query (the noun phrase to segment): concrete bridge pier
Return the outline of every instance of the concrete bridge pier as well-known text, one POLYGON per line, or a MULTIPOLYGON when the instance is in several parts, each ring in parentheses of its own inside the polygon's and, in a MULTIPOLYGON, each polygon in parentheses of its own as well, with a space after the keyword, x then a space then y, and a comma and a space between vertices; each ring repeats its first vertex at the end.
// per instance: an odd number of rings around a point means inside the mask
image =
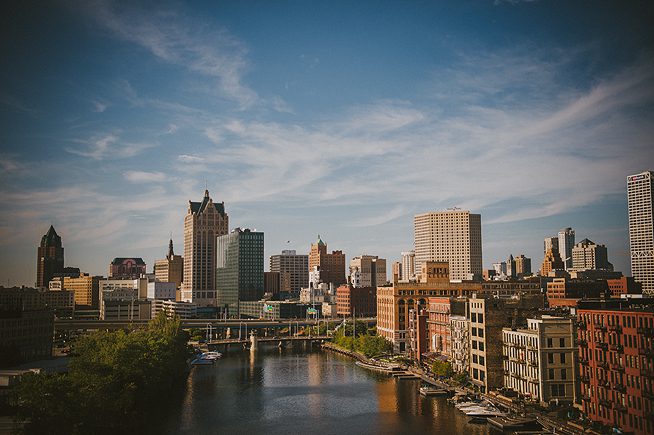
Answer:
POLYGON ((250 351, 256 351, 258 343, 257 336, 256 336, 253 331, 250 336, 250 351))

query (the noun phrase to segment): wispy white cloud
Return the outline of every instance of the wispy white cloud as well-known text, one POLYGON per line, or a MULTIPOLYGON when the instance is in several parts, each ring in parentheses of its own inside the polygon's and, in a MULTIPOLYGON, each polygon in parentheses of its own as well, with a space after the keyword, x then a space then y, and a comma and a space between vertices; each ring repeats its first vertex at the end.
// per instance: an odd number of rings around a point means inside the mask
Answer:
POLYGON ((133 183, 142 183, 161 182, 166 180, 166 175, 162 172, 135 171, 124 171, 123 175, 125 179, 133 183))
POLYGON ((110 133, 83 140, 75 140, 75 142, 86 145, 86 148, 74 148, 68 147, 64 148, 66 152, 83 157, 89 158, 95 160, 130 158, 140 154, 147 149, 154 147, 156 145, 149 143, 127 142, 122 142, 117 134, 110 133))
POLYGON ((95 100, 91 102, 93 106, 93 111, 97 113, 102 113, 107 109, 108 105, 108 103, 100 101, 95 100))

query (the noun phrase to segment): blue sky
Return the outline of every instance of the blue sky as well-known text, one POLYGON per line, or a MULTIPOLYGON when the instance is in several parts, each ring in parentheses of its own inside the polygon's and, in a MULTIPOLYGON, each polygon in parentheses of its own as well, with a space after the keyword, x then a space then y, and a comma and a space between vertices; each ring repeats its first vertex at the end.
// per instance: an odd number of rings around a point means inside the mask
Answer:
POLYGON ((306 252, 319 233, 332 249, 342 249, 349 257, 366 253, 394 260, 413 244, 413 214, 456 206, 482 214, 483 258, 485 268, 513 253, 530 255, 535 270, 542 259, 542 239, 569 225, 583 238, 606 244, 615 268, 629 273, 626 197, 626 175, 654 168, 654 7, 649 2, 506 1, 447 2, 338 2, 282 1, 148 3, 99 1, 29 2, 12 1, 3 5, 0 33, 0 284, 34 284, 37 245, 52 222, 63 239, 67 264, 95 274, 106 274, 109 261, 116 256, 142 256, 150 266, 165 254, 170 232, 181 254, 183 222, 188 200, 200 200, 206 184, 214 200, 225 201, 231 227, 251 227, 265 232, 266 257, 287 248, 306 252))

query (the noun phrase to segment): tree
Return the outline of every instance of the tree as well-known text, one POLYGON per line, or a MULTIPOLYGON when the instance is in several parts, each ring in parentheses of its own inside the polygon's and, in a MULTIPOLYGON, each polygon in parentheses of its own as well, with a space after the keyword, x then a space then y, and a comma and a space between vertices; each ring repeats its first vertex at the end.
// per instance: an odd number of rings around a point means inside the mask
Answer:
POLYGON ((446 377, 451 377, 453 373, 452 365, 448 362, 446 362, 437 360, 432 363, 432 370, 436 375, 446 377))

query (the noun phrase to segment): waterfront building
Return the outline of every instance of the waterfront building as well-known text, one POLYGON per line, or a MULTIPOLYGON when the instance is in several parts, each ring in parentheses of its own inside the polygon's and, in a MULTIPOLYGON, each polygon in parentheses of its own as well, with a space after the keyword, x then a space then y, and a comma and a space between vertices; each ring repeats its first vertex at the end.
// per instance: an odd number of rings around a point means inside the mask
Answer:
POLYGON ((320 281, 326 283, 331 283, 335 286, 347 283, 345 275, 345 256, 341 250, 334 251, 330 254, 327 253, 327 247, 318 234, 318 239, 316 243, 312 244, 309 256, 309 271, 316 270, 320 273, 320 281))
POLYGON ((572 269, 577 270, 595 270, 599 269, 604 270, 613 270, 613 265, 608 260, 608 255, 606 246, 602 245, 598 245, 588 239, 584 239, 572 248, 572 269))
POLYGON ((575 231, 571 228, 567 227, 559 231, 558 236, 558 241, 559 253, 562 261, 563 261, 565 270, 572 269, 572 249, 575 244, 575 231))
POLYGON ((168 318, 172 318, 176 316, 182 319, 191 319, 197 317, 197 305, 192 303, 169 300, 156 299, 151 301, 152 318, 155 318, 160 312, 164 312, 168 318))
POLYGON ((36 289, 15 287, 11 288, 0 287, 0 365, 14 365, 21 362, 52 357, 52 344, 54 332, 54 325, 53 312, 46 308, 46 304, 43 298, 43 293, 36 289))
POLYGON ((502 328, 504 387, 515 391, 525 398, 539 402, 543 406, 548 406, 551 402, 572 404, 576 398, 576 349, 572 319, 543 315, 542 317, 527 319, 527 328, 502 328))
POLYGON ((189 201, 187 212, 184 221, 184 259, 183 280, 181 294, 182 301, 196 303, 199 307, 216 306, 216 243, 217 237, 228 234, 228 216, 225 211, 224 202, 215 204, 210 197, 208 190, 205 190, 204 197, 201 202, 195 202, 189 201))
POLYGON ((428 297, 427 322, 427 330, 429 346, 429 351, 439 353, 450 358, 452 353, 451 328, 451 324, 450 319, 451 315, 465 315, 466 303, 465 299, 459 299, 451 297, 428 297))
POLYGON ((297 254, 295 250, 283 250, 281 254, 271 256, 269 262, 270 271, 280 273, 281 279, 281 291, 298 293, 301 288, 309 287, 309 255, 297 254))
POLYGON ((142 258, 138 257, 129 258, 117 257, 110 261, 108 277, 115 279, 138 279, 146 274, 146 265, 142 258))
POLYGON ((217 305, 228 309, 228 316, 239 316, 239 301, 256 301, 262 299, 264 292, 264 233, 248 229, 235 228, 230 234, 219 236, 217 240, 217 279, 216 283, 217 295, 217 305))
POLYGON ((401 282, 408 282, 415 279, 416 272, 415 265, 415 251, 411 250, 412 251, 403 251, 401 254, 401 282))
POLYGON ((654 295, 654 218, 653 214, 654 192, 654 171, 645 171, 644 172, 628 176, 627 181, 630 250, 632 275, 636 281, 642 284, 642 293, 648 295, 654 295))
POLYGON ((452 368, 455 373, 468 373, 469 369, 469 362, 470 330, 469 321, 465 315, 450 315, 450 343, 451 341, 450 361, 452 368))
POLYGON ((377 256, 363 255, 351 259, 349 269, 350 275, 350 282, 353 287, 376 287, 384 284, 387 282, 386 275, 386 260, 377 257, 377 256))
POLYGON ((147 282, 147 299, 169 300, 176 301, 176 296, 177 286, 175 282, 167 282, 156 281, 152 282, 147 282))
POLYGON ((37 249, 37 273, 36 288, 48 288, 49 283, 55 274, 63 271, 64 267, 64 249, 62 245, 61 237, 57 234, 52 224, 47 232, 42 238, 39 246, 37 249))
POLYGON ((408 343, 408 357, 413 360, 422 361, 424 356, 428 351, 427 322, 428 315, 422 306, 419 306, 414 309, 410 309, 408 313, 408 319, 409 325, 408 334, 409 338, 408 343))
POLYGON ((515 265, 516 277, 521 278, 532 275, 531 264, 531 258, 525 256, 522 254, 515 257, 515 265))
POLYGON ((564 262, 562 261, 558 251, 551 249, 546 252, 541 268, 540 275, 544 277, 548 276, 552 272, 556 270, 563 270, 565 267, 564 262))
POLYGON ((654 298, 640 299, 613 299, 602 301, 580 301, 576 312, 578 324, 578 349, 583 413, 591 420, 619 430, 623 433, 650 434, 654 433, 654 298))
POLYGON ((156 260, 154 264, 154 270, 155 280, 163 282, 175 282, 176 288, 180 288, 183 281, 183 276, 184 262, 182 256, 174 254, 172 238, 169 242, 168 252, 165 259, 156 260))
POLYGON ((377 317, 377 287, 357 287, 347 284, 339 286, 336 290, 336 312, 339 316, 352 317, 350 316, 363 317, 377 317))
POLYGON ((415 265, 416 269, 420 269, 428 261, 445 261, 449 263, 450 275, 450 280, 462 280, 481 279, 482 273, 482 252, 481 215, 455 209, 442 212, 429 212, 416 215, 414 219, 415 265))
POLYGON ((527 317, 536 313, 538 309, 543 307, 543 298, 539 295, 520 296, 508 299, 504 298, 500 299, 490 295, 478 294, 468 299, 468 312, 470 331, 470 350, 469 373, 471 382, 480 388, 481 392, 485 393, 503 386, 502 333, 502 328, 507 327, 516 328, 520 325, 525 324, 527 317))

